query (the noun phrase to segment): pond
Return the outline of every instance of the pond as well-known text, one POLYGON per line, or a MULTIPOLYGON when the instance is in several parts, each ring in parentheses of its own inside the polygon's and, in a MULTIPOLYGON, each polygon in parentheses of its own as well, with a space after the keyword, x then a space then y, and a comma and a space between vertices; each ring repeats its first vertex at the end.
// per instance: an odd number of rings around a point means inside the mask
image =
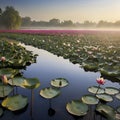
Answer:
MULTIPOLYGON (((75 120, 76 118, 75 118, 67 112, 66 108, 66 104, 72 100, 77 99, 81 99, 82 95, 89 94, 89 93, 87 89, 91 86, 97 85, 96 80, 97 77, 101 77, 99 72, 93 73, 95 72, 89 72, 83 71, 85 70, 80 67, 80 65, 71 63, 68 59, 64 59, 63 57, 59 57, 47 51, 35 48, 31 46, 25 46, 27 50, 33 51, 34 54, 38 54, 37 61, 29 66, 24 70, 22 70, 23 76, 26 77, 31 78, 35 77, 39 79, 40 81, 40 87, 31 92, 31 90, 24 89, 19 87, 14 90, 15 93, 20 94, 27 96, 28 96, 29 100, 29 103, 27 107, 22 111, 18 113, 16 112, 14 113, 6 110, 4 114, 0 119, 3 120, 11 120, 15 119, 20 120, 75 120), (46 87, 50 87, 50 81, 56 78, 64 78, 68 80, 69 81, 69 85, 63 88, 61 88, 61 94, 57 97, 53 99, 50 101, 42 97, 41 97, 39 93, 41 89, 46 87), (49 113, 48 110, 50 106, 50 102, 52 107, 55 111, 55 113, 52 117, 49 113)), ((106 87, 106 86, 119 88, 120 84, 115 82, 113 84, 111 81, 107 80, 104 86, 102 87, 106 87)), ((112 102, 108 103, 111 105, 115 108, 120 105, 120 100, 119 102, 117 99, 112 102)), ((91 113, 90 113, 84 118, 82 118, 82 120, 89 118, 89 119, 93 120, 91 113)), ((100 118, 100 116, 98 114, 98 118, 100 118)), ((106 118, 101 118, 102 119, 104 120, 106 118)), ((76 119, 81 119, 80 117, 76 119)), ((22 46, 24 46, 23 43, 22 46)))

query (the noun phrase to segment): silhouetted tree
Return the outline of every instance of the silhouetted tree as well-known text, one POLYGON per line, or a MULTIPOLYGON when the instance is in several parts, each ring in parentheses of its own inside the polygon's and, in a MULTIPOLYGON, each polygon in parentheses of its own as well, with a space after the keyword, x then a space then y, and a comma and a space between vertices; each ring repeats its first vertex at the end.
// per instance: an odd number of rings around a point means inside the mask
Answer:
POLYGON ((16 11, 13 7, 9 6, 11 7, 7 6, 5 10, 2 14, 1 16, 2 18, 2 22, 3 26, 4 26, 8 29, 16 29, 20 27, 21 23, 21 18, 18 11, 16 11))
POLYGON ((57 19, 54 18, 50 20, 49 23, 50 26, 56 26, 60 25, 60 21, 61 20, 57 19))
POLYGON ((74 25, 72 21, 70 20, 66 20, 60 24, 63 26, 73 26, 74 25))
POLYGON ((117 20, 114 24, 115 27, 120 27, 120 19, 118 22, 117 20))
POLYGON ((22 20, 22 26, 30 26, 32 21, 31 22, 31 18, 29 17, 23 17, 22 20))

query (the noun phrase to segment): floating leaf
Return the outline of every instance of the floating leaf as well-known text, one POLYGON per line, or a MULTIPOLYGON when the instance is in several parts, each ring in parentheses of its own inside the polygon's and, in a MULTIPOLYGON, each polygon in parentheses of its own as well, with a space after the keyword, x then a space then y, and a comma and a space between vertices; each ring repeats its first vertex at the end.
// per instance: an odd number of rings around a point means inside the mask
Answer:
POLYGON ((0 75, 6 75, 8 77, 6 78, 11 78, 15 75, 19 73, 19 71, 11 68, 2 68, 4 69, 0 69, 0 75))
POLYGON ((97 95, 98 94, 104 93, 104 89, 100 87, 96 86, 91 86, 93 87, 89 87, 88 90, 90 92, 94 94, 96 94, 97 91, 97 95))
POLYGON ((85 62, 87 63, 83 62, 82 64, 83 68, 87 71, 97 71, 98 69, 98 64, 93 62, 94 63, 88 62, 89 63, 85 62))
POLYGON ((23 82, 24 82, 25 78, 21 77, 15 77, 11 79, 7 82, 11 85, 22 86, 23 82))
POLYGON ((98 99, 99 98, 101 100, 106 101, 104 102, 109 102, 113 101, 113 99, 110 95, 106 94, 98 94, 100 95, 96 95, 98 99))
POLYGON ((111 106, 104 104, 99 104, 98 106, 97 104, 96 111, 97 111, 103 115, 109 119, 107 120, 114 120, 116 116, 116 112, 115 111, 111 106))
POLYGON ((38 88, 40 85, 39 79, 35 78, 29 78, 25 79, 22 85, 21 86, 21 87, 31 89, 38 88))
POLYGON ((87 105, 79 100, 73 100, 69 103, 67 103, 66 108, 69 113, 73 115, 79 116, 83 116, 87 114, 88 109, 88 105, 87 105))
POLYGON ((67 80, 63 78, 57 78, 51 81, 51 85, 55 87, 64 87, 68 85, 69 84, 67 80))
POLYGON ((60 94, 60 90, 56 88, 48 87, 49 88, 45 88, 40 91, 40 95, 45 98, 50 99, 55 97, 59 95, 60 94))
POLYGON ((12 87, 8 85, 0 85, 0 97, 4 97, 8 95, 13 91, 13 87, 12 87))
POLYGON ((7 108, 8 109, 12 111, 16 111, 24 108, 28 103, 28 98, 24 96, 20 95, 17 95, 8 97, 4 100, 3 99, 2 106, 7 108))
POLYGON ((82 101, 87 104, 93 105, 94 104, 98 104, 99 101, 95 96, 91 95, 86 95, 82 96, 82 101))
POLYGON ((2 116, 3 112, 3 110, 0 106, 0 116, 2 116))
POLYGON ((120 93, 115 95, 117 99, 119 99, 120 101, 120 93))
POLYGON ((101 74, 107 76, 113 77, 117 77, 120 73, 120 69, 119 71, 120 68, 115 66, 111 67, 109 66, 105 66, 105 67, 100 69, 101 74))
POLYGON ((119 89, 112 87, 106 87, 105 89, 105 93, 109 94, 110 95, 114 95, 118 93, 119 93, 119 89))

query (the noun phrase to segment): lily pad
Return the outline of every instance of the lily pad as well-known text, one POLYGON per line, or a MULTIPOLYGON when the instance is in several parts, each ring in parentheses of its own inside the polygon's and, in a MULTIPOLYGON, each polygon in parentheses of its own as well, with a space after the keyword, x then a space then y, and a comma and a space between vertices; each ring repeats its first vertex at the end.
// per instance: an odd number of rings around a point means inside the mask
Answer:
POLYGON ((0 116, 2 116, 3 112, 3 110, 0 106, 0 116))
POLYGON ((12 87, 8 85, 0 85, 0 97, 4 97, 8 95, 13 91, 13 87, 12 87))
POLYGON ((120 93, 115 95, 117 99, 119 99, 120 101, 120 93))
POLYGON ((97 63, 89 62, 88 60, 88 64, 86 61, 86 63, 84 62, 82 63, 82 67, 87 71, 97 71, 98 69, 98 64, 97 63))
POLYGON ((108 102, 114 101, 113 100, 113 99, 110 95, 106 94, 100 94, 95 96, 98 96, 96 97, 103 101, 108 102))
POLYGON ((67 103, 66 108, 69 113, 76 116, 83 116, 87 114, 88 109, 88 105, 87 105, 79 100, 74 100, 69 103, 67 103))
POLYGON ((96 86, 91 86, 93 87, 89 87, 88 90, 90 92, 94 94, 97 94, 95 93, 99 94, 104 93, 104 89, 100 87, 96 86))
POLYGON ((114 95, 118 93, 119 93, 119 89, 112 87, 106 87, 105 89, 105 93, 110 95, 114 95))
POLYGON ((68 85, 69 84, 67 80, 63 78, 57 78, 51 81, 51 85, 55 87, 64 87, 68 85))
POLYGON ((10 68, 2 68, 4 69, 0 69, 0 75, 6 75, 7 78, 11 78, 15 76, 14 75, 18 74, 19 72, 20 71, 10 68))
POLYGON ((113 66, 114 67, 105 66, 105 67, 100 69, 101 74, 106 76, 115 77, 119 76, 120 72, 119 67, 113 66))
POLYGON ((82 101, 87 104, 93 105, 94 104, 98 104, 99 101, 95 96, 91 95, 85 95, 82 97, 82 101))
POLYGON ((7 82, 11 85, 21 86, 23 83, 25 79, 26 78, 20 77, 15 77, 11 79, 7 82))
POLYGON ((4 101, 3 99, 2 106, 7 108, 8 109, 12 111, 16 111, 24 108, 28 103, 28 98, 26 96, 18 95, 14 95, 16 96, 7 97, 4 101))
POLYGON ((35 78, 28 78, 26 79, 25 79, 22 85, 21 86, 21 87, 30 89, 34 89, 39 87, 40 85, 39 79, 35 78))
POLYGON ((98 106, 97 104, 96 111, 97 111, 106 117, 110 120, 115 119, 116 115, 116 113, 114 109, 110 106, 105 104, 99 104, 98 106))
POLYGON ((56 88, 48 87, 46 88, 45 88, 40 91, 40 95, 45 98, 50 99, 55 97, 59 95, 60 94, 60 90, 56 88))

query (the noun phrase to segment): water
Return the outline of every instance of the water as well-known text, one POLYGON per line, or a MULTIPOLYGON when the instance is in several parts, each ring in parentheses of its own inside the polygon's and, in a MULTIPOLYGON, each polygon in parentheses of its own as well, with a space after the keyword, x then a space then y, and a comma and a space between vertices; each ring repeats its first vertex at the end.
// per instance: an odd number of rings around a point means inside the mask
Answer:
MULTIPOLYGON (((87 90, 88 87, 95 85, 97 85, 96 80, 96 78, 100 76, 100 72, 93 73, 95 72, 86 72, 82 69, 80 67, 78 64, 75 65, 71 63, 68 59, 64 59, 63 57, 59 57, 48 52, 44 50, 39 49, 29 46, 25 46, 27 50, 33 51, 34 54, 38 54, 37 61, 37 63, 35 63, 27 67, 26 70, 22 70, 23 74, 24 77, 28 78, 37 77, 40 81, 41 84, 39 88, 38 88, 33 91, 33 95, 31 94, 31 90, 20 88, 14 89, 17 94, 27 95, 29 99, 29 103, 25 110, 20 113, 15 113, 5 110, 5 112, 3 116, 0 120, 11 120, 15 119, 20 120, 75 120, 75 118, 69 114, 66 110, 66 106, 67 102, 69 102, 74 99, 79 99, 83 96, 81 95, 90 94, 87 90), (55 111, 55 113, 52 117, 48 114, 49 104, 50 101, 41 97, 39 93, 41 89, 46 87, 50 87, 50 81, 53 79, 61 77, 65 78, 69 81, 69 85, 67 87, 61 88, 61 94, 57 97, 51 100, 52 107, 55 111)), ((110 86, 119 88, 120 85, 117 83, 113 83, 107 80, 104 86, 110 86)), ((111 102, 110 104, 115 106, 116 108, 120 103, 120 102, 116 100, 118 102, 111 102)), ((87 120, 87 116, 85 119, 87 120)), ((90 119, 93 120, 93 118, 90 119)))

